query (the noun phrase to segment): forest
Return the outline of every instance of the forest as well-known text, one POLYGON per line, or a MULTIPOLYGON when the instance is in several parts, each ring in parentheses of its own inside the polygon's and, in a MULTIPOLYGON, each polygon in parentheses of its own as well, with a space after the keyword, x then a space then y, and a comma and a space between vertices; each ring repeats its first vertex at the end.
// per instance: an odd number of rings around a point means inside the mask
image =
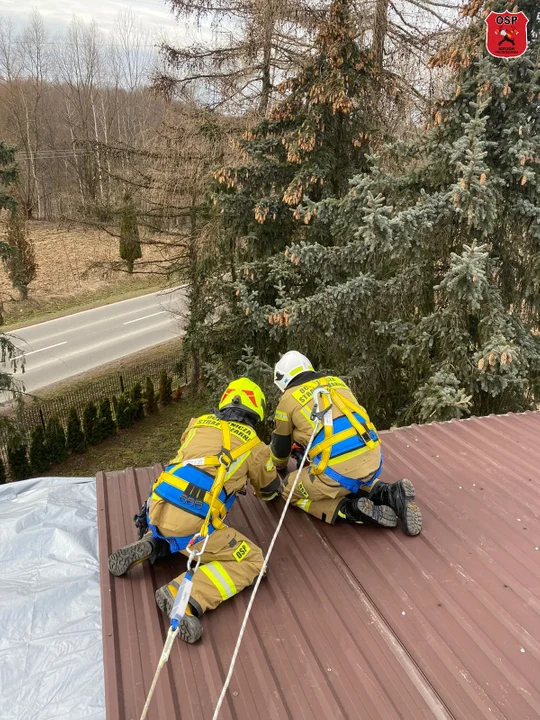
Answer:
MULTIPOLYGON (((0 25, 0 252, 11 282, 23 298, 31 293, 35 267, 29 221, 75 222, 102 231, 119 250, 113 270, 131 275, 151 269, 165 286, 185 283, 189 309, 181 357, 190 367, 192 388, 214 391, 235 375, 248 374, 273 398, 271 369, 282 352, 294 348, 308 354, 314 365, 345 377, 380 428, 537 408, 540 394, 540 194, 540 13, 536 0, 522 0, 518 8, 528 16, 526 53, 510 60, 490 56, 486 48, 486 16, 515 8, 505 0, 318 0, 314 4, 303 0, 167 0, 178 25, 209 23, 213 30, 177 43, 152 37, 130 12, 120 17, 113 36, 105 38, 96 27, 74 19, 62 37, 53 40, 36 12, 22 30, 0 25)), ((13 369, 20 360, 5 334, 0 336, 3 358, 13 369)), ((0 389, 17 391, 8 372, 2 372, 0 389)))

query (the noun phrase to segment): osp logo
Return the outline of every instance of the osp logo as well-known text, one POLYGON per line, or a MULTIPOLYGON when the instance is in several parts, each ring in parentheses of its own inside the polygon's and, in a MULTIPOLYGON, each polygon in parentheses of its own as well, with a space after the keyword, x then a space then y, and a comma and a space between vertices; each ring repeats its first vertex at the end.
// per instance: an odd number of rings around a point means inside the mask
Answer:
POLYGON ((487 17, 485 21, 487 26, 486 41, 486 46, 489 53, 493 56, 507 59, 512 58, 519 57, 525 53, 528 44, 527 35, 527 24, 529 21, 528 17, 522 12, 513 13, 506 11, 499 13, 492 11, 487 17))

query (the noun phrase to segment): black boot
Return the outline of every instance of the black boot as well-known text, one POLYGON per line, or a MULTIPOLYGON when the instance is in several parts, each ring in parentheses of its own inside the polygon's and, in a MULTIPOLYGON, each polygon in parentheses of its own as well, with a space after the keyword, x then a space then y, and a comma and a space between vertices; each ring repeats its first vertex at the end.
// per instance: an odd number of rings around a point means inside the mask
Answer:
POLYGON ((366 498, 345 498, 341 503, 337 510, 336 517, 336 522, 340 521, 357 524, 376 524, 385 527, 396 527, 397 523, 397 517, 394 511, 390 507, 383 505, 378 505, 366 498))
MULTIPOLYGON (((192 606, 188 605, 184 616, 179 623, 178 628, 181 639, 188 643, 195 643, 201 638, 203 630, 198 615, 192 606)), ((162 612, 169 618, 172 610, 178 589, 178 584, 174 581, 158 589, 155 594, 156 603, 162 612)))
POLYGON ((152 534, 147 534, 141 539, 114 552, 109 556, 108 563, 109 571, 116 576, 121 576, 137 565, 147 560, 152 564, 159 558, 169 554, 170 551, 168 543, 165 541, 153 538, 152 534))
POLYGON ((411 481, 407 479, 403 479, 393 483, 385 483, 378 480, 367 497, 377 505, 383 506, 390 506, 395 512, 402 524, 403 529, 405 533, 412 536, 417 535, 422 531, 422 514, 415 501, 415 490, 411 481))

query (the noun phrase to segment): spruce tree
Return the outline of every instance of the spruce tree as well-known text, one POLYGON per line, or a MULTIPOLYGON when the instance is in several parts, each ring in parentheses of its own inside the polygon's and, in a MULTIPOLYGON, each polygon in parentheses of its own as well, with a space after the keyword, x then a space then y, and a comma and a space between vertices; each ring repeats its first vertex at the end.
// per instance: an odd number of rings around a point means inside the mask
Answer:
POLYGON ((81 422, 79 416, 75 407, 71 407, 68 415, 66 439, 66 445, 69 452, 78 453, 83 453, 87 446, 86 440, 81 426, 81 422))
POLYGON ((0 457, 0 485, 5 484, 7 479, 6 471, 3 459, 4 458, 0 457))
POLYGON ((104 439, 115 434, 116 430, 116 424, 113 418, 111 402, 108 398, 105 398, 100 401, 98 416, 98 421, 100 428, 101 439, 104 439))
POLYGON ((134 422, 139 420, 144 417, 144 410, 143 393, 142 384, 139 382, 137 382, 132 389, 131 394, 130 402, 132 407, 133 417, 134 422))
POLYGON ((89 401, 86 405, 83 411, 82 427, 86 441, 89 445, 98 445, 101 441, 101 430, 96 406, 94 402, 89 401))
POLYGON ((126 261, 128 273, 133 274, 134 262, 142 257, 142 252, 139 234, 137 215, 131 195, 126 192, 124 196, 124 204, 121 217, 120 240, 120 245, 119 249, 121 259, 126 261))
POLYGON ((45 441, 45 433, 42 425, 36 425, 32 431, 29 454, 29 459, 33 475, 39 475, 49 470, 51 464, 47 447, 45 441))
POLYGON ((11 476, 13 480, 21 480, 29 478, 32 475, 27 453, 27 445, 22 438, 15 436, 8 441, 7 450, 7 460, 11 476))
MULTIPOLYGON (((380 141, 377 119, 372 103, 378 81, 371 53, 356 40, 359 35, 348 0, 333 0, 327 18, 322 22, 315 44, 315 52, 296 76, 280 86, 283 98, 263 121, 246 133, 240 143, 241 165, 220 169, 216 174, 215 202, 222 218, 222 236, 223 258, 219 285, 229 294, 215 304, 225 309, 212 327, 213 355, 220 356, 229 368, 239 360, 245 345, 267 360, 275 358, 286 345, 287 312, 271 328, 266 318, 282 305, 286 288, 296 284, 296 269, 284 260, 283 252, 290 243, 308 241, 330 247, 338 241, 327 224, 318 222, 316 210, 303 211, 304 204, 311 208, 324 199, 337 199, 347 194, 349 178, 368 169, 366 155, 372 143, 380 141), (223 277, 223 268, 229 271, 232 288, 223 277)), ((316 285, 304 289, 312 293, 316 285)))
POLYGON ((143 395, 144 403, 144 407, 147 414, 150 415, 155 413, 157 408, 156 401, 154 385, 150 377, 147 377, 145 382, 144 397, 143 395))
MULTIPOLYGON (((17 203, 13 191, 18 182, 18 170, 15 160, 15 149, 0 141, 0 213, 7 209, 11 214, 17 209, 17 203)), ((0 332, 0 362, 10 370, 14 372, 17 368, 18 362, 14 359, 21 353, 6 335, 0 332)), ((9 392, 16 398, 20 389, 13 381, 12 374, 0 369, 0 392, 9 392)), ((10 252, 9 246, 4 241, 0 239, 0 259, 7 262, 10 252)), ((5 417, 0 416, 0 427, 5 428, 8 424, 5 417)), ((0 325, 3 323, 0 303, 0 325)))
POLYGON ((48 459, 52 465, 63 462, 68 457, 68 451, 66 445, 66 438, 64 429, 58 416, 52 415, 47 422, 45 432, 45 446, 48 459))
POLYGON ((268 314, 272 327, 290 326, 289 343, 306 350, 317 364, 348 374, 376 422, 383 427, 393 422, 428 421, 535 407, 540 395, 540 341, 537 332, 540 319, 540 208, 538 174, 540 151, 540 76, 537 65, 540 54, 539 20, 535 1, 525 0, 519 6, 529 17, 529 49, 522 57, 505 61, 486 54, 484 17, 492 10, 512 9, 511 2, 474 0, 463 11, 470 18, 467 28, 452 36, 431 63, 453 74, 450 94, 434 105, 422 136, 409 143, 394 143, 370 159, 371 169, 353 179, 349 193, 341 200, 304 201, 298 212, 305 218, 315 214, 338 242, 331 246, 312 241, 292 244, 287 251, 289 270, 279 302, 268 314))

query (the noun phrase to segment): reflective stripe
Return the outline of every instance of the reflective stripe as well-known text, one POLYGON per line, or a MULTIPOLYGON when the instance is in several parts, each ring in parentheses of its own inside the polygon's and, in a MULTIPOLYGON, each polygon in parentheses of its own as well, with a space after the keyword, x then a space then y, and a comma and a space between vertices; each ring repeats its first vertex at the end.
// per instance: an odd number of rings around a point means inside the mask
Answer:
POLYGON ((334 458, 329 461, 328 466, 331 467, 355 458, 367 452, 371 452, 370 447, 364 446, 350 452, 338 456, 334 458))
POLYGON ((247 460, 251 452, 247 452, 232 463, 229 467, 227 471, 226 477, 226 481, 230 479, 234 474, 247 460))
POLYGON ((285 457, 281 458, 277 456, 272 452, 271 453, 271 458, 274 464, 280 467, 284 465, 288 462, 290 456, 285 457))
POLYGON ((348 389, 347 385, 340 378, 333 376, 328 376, 325 378, 318 379, 305 383, 293 392, 293 396, 303 408, 312 398, 313 393, 316 388, 322 385, 329 388, 339 388, 348 389))
POLYGON ((306 512, 308 512, 312 501, 310 500, 304 499, 306 500, 300 500, 296 502, 296 506, 305 511, 306 512))
POLYGON ((281 411, 277 410, 275 413, 275 420, 280 421, 287 422, 288 420, 288 416, 286 412, 281 411))
MULTIPOLYGON (((239 439, 244 443, 257 436, 255 430, 246 425, 232 421, 227 421, 231 434, 239 439)), ((221 420, 212 414, 208 414, 197 419, 193 427, 196 428, 213 427, 211 428, 221 429, 221 420)))
POLYGON ((309 498, 309 494, 305 488, 305 487, 302 482, 303 481, 299 481, 297 487, 297 488, 301 495, 302 494, 304 498, 309 498))
POLYGON ((219 591, 223 601, 233 596, 238 592, 232 579, 220 562, 214 561, 200 566, 200 570, 209 578, 219 591))

